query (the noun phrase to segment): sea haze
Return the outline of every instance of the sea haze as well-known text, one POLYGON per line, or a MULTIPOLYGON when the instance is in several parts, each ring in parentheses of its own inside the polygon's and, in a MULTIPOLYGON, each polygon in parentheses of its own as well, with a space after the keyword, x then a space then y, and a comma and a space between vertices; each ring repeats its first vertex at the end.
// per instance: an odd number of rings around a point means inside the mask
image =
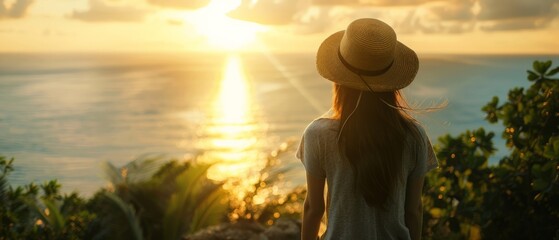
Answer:
MULTIPOLYGON (((313 54, 211 54, 193 53, 189 54, 131 54, 125 55, 91 54, 87 55, 11 54, 0 54, 0 155, 16 158, 15 171, 9 179, 12 184, 19 185, 33 181, 38 183, 57 178, 63 185, 65 191, 77 190, 84 194, 90 194, 104 184, 100 163, 107 161, 119 166, 143 155, 185 159, 202 154, 209 157, 236 159, 220 171, 240 171, 261 164, 259 159, 286 141, 293 141, 293 149, 297 147, 298 138, 308 123, 328 110, 331 102, 331 83, 321 78, 315 71, 313 54)), ((453 134, 480 127, 496 132, 495 143, 499 151, 490 161, 495 164, 506 152, 501 136, 502 126, 488 124, 481 109, 494 95, 503 100, 510 88, 529 86, 525 70, 529 68, 534 60, 559 60, 557 56, 485 56, 463 55, 420 55, 421 66, 417 78, 404 92, 409 102, 420 107, 431 107, 448 100, 448 107, 432 113, 418 113, 417 117, 424 124, 434 144, 438 136, 448 133, 453 134)), ((304 183, 303 168, 291 154, 284 157, 284 163, 294 167, 290 180, 296 184, 304 183)))

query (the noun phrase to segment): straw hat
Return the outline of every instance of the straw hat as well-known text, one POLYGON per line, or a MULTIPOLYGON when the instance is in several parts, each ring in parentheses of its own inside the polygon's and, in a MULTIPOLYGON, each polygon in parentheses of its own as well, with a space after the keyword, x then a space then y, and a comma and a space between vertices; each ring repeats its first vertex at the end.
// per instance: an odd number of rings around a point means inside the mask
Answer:
POLYGON ((368 90, 367 83, 372 91, 379 92, 386 92, 404 88, 412 82, 417 73, 419 66, 418 58, 415 52, 397 40, 394 30, 388 24, 376 19, 365 18, 356 20, 349 24, 347 30, 337 32, 326 38, 318 49, 316 63, 319 74, 325 78, 341 85, 360 90, 368 90))

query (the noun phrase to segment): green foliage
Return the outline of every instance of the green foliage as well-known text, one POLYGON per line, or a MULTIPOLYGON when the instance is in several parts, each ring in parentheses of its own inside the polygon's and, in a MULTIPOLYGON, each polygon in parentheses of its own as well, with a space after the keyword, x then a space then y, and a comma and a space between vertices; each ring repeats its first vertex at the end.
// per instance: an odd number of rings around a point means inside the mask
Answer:
POLYGON ((118 234, 112 234, 111 238, 112 237, 120 236, 117 238, 124 237, 136 240, 142 240, 143 238, 142 230, 139 221, 138 217, 134 208, 131 204, 124 202, 121 198, 114 194, 109 192, 105 192, 105 196, 109 202, 113 204, 114 208, 117 210, 116 214, 123 216, 125 220, 124 221, 114 222, 115 223, 120 223, 124 222, 127 223, 127 226, 120 229, 120 230, 125 229, 129 229, 129 234, 119 236, 118 234))
POLYGON ((7 175, 13 171, 13 158, 9 160, 0 155, 0 168, 3 172, 0 176, 0 197, 2 200, 0 207, 0 239, 83 239, 86 235, 87 225, 91 223, 96 216, 85 209, 85 201, 75 193, 62 195, 60 193, 60 185, 55 181, 50 181, 38 186, 32 183, 27 185, 14 188, 9 185, 7 181, 7 175))
POLYGON ((223 187, 224 182, 216 182, 207 178, 206 174, 210 164, 191 164, 196 161, 164 161, 159 157, 140 157, 121 167, 117 167, 110 163, 102 165, 110 187, 101 189, 88 201, 74 193, 62 195, 60 191, 60 184, 55 180, 39 185, 31 183, 21 187, 13 188, 8 184, 7 176, 13 169, 13 161, 0 156, 0 198, 2 199, 0 221, 0 239, 180 239, 201 229, 229 220, 254 221, 271 224, 280 216, 299 218, 304 189, 300 188, 286 194, 272 191, 288 168, 278 168, 279 156, 287 152, 289 144, 285 144, 278 150, 271 153, 267 159, 266 166, 259 172, 256 182, 252 183, 252 189, 242 189, 245 197, 241 200, 235 198, 237 192, 227 192, 223 187), (228 219, 227 211, 231 211, 229 217, 239 213, 240 218, 228 219), (266 199, 258 204, 257 198, 266 199))
POLYGON ((494 191, 499 194, 499 198, 489 199, 488 203, 494 207, 496 213, 485 229, 488 234, 505 238, 542 239, 551 239, 559 227, 559 174, 559 80, 551 78, 559 71, 559 66, 551 70, 552 61, 541 62, 535 61, 533 67, 533 71, 528 71, 528 79, 534 83, 528 89, 518 88, 509 91, 508 101, 499 106, 495 104, 489 104, 483 108, 486 113, 496 115, 502 122, 505 128, 502 135, 506 140, 507 146, 511 151, 510 155, 501 160, 494 172, 492 182, 495 187, 494 191), (509 219, 518 219, 513 223, 509 219))
POLYGON ((487 180, 491 173, 487 162, 488 158, 495 150, 491 141, 494 135, 493 133, 486 133, 484 128, 473 131, 467 131, 455 138, 448 135, 439 138, 440 146, 436 146, 437 157, 439 161, 439 168, 427 176, 424 199, 424 207, 427 211, 424 215, 424 236, 433 239, 447 239, 476 238, 479 234, 481 225, 487 214, 483 209, 483 198, 488 189, 487 180))
POLYGON ((227 206, 222 200, 226 198, 226 192, 221 188, 221 184, 210 180, 205 176, 209 165, 192 165, 187 161, 182 163, 171 161, 162 166, 154 167, 158 159, 148 159, 144 160, 140 158, 120 168, 107 163, 105 169, 113 187, 109 192, 105 191, 97 194, 91 201, 92 209, 100 209, 100 217, 93 227, 102 230, 95 237, 99 239, 180 239, 183 235, 188 234, 205 227, 219 223, 225 219, 227 206), (151 171, 151 177, 146 175, 144 171, 151 171))
POLYGON ((425 219, 424 235, 428 239, 518 239, 550 239, 559 236, 559 80, 551 78, 559 72, 559 67, 551 69, 552 61, 541 62, 536 61, 528 72, 528 80, 533 83, 528 89, 516 88, 510 90, 506 102, 499 104, 499 99, 495 96, 482 110, 487 114, 486 119, 491 123, 503 122, 504 130, 501 135, 506 141, 510 153, 495 166, 487 166, 488 158, 494 151, 491 140, 493 133, 486 134, 482 129, 461 134, 457 137, 445 136, 439 139, 438 156, 441 168, 429 174, 426 179, 426 193, 424 197, 425 219))
POLYGON ((13 159, 8 160, 0 155, 0 197, 2 201, 0 208, 0 239, 179 239, 184 235, 223 221, 226 217, 227 204, 222 200, 227 199, 227 194, 221 187, 222 183, 216 183, 206 178, 206 171, 210 165, 192 165, 187 162, 181 163, 171 161, 161 167, 156 158, 138 159, 120 168, 107 163, 105 168, 112 187, 98 191, 88 202, 75 193, 60 195, 60 183, 54 180, 38 186, 32 183, 22 187, 12 188, 7 181, 7 176, 13 169, 13 159))
POLYGON ((206 173, 210 165, 201 165, 192 167, 178 176, 176 182, 177 190, 170 197, 163 220, 163 239, 177 239, 186 233, 192 233, 202 228, 221 222, 225 215, 226 206, 222 199, 225 199, 225 193, 222 189, 220 184, 215 184, 209 181, 206 177, 206 173))

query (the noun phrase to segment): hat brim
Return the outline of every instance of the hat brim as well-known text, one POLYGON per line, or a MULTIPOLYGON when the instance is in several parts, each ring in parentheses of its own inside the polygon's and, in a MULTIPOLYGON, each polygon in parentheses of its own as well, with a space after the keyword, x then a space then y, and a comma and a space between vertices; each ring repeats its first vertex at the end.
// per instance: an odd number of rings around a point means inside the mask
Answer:
MULTIPOLYGON (((419 68, 419 63, 417 55, 414 51, 398 41, 395 48, 394 59, 392 66, 384 73, 380 75, 372 76, 361 75, 374 92, 385 92, 394 91, 406 87, 414 80, 419 68)), ((362 90, 368 90, 367 86, 363 83, 358 74, 354 73, 344 66, 338 56, 338 51, 340 43, 345 31, 339 31, 326 38, 320 46, 317 53, 316 62, 317 69, 320 75, 329 80, 338 84, 352 88, 362 90)))

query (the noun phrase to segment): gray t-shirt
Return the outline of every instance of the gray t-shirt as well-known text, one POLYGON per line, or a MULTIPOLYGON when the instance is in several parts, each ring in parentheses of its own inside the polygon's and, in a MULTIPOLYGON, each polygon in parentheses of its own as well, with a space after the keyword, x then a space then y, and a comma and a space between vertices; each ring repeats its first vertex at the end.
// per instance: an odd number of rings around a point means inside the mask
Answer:
POLYGON ((418 126, 425 145, 416 157, 411 155, 409 150, 405 150, 404 154, 405 158, 403 164, 405 180, 397 186, 387 211, 380 210, 367 205, 363 197, 355 192, 353 171, 349 162, 340 158, 336 141, 340 121, 327 118, 320 118, 313 121, 305 130, 296 156, 302 161, 308 174, 320 178, 326 178, 328 188, 327 199, 327 229, 321 239, 378 239, 382 240, 389 239, 410 239, 410 235, 405 223, 404 217, 405 197, 407 180, 411 177, 424 175, 428 171, 437 167, 438 163, 429 140, 422 127, 418 126))

